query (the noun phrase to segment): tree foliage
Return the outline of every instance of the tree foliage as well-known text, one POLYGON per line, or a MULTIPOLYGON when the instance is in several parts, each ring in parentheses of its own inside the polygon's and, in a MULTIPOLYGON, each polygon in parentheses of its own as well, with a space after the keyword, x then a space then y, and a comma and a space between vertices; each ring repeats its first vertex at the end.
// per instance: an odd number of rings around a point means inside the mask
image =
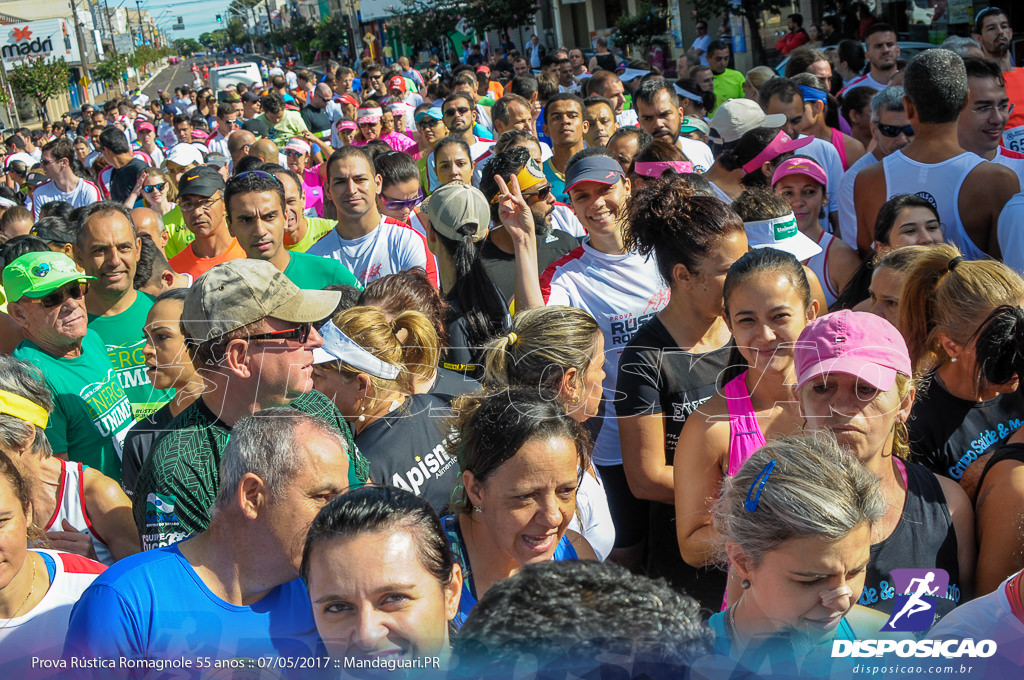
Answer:
POLYGON ((119 54, 110 56, 101 62, 92 67, 91 74, 93 78, 109 85, 117 86, 122 84, 127 72, 130 61, 129 55, 125 54, 119 54))
POLYGON ((34 99, 38 104, 45 114, 45 104, 49 99, 68 91, 69 81, 69 73, 67 65, 64 59, 48 60, 40 57, 28 59, 13 68, 8 75, 8 79, 11 85, 25 95, 34 99))
POLYGON ((192 38, 176 39, 173 44, 173 48, 177 54, 184 57, 188 57, 203 50, 203 47, 200 42, 192 38))
POLYGON ((628 45, 638 50, 640 55, 646 54, 655 40, 665 34, 668 30, 668 17, 666 12, 662 7, 645 2, 638 6, 636 15, 623 14, 616 22, 617 31, 615 40, 617 45, 628 45))
POLYGON ((464 19, 466 28, 479 36, 489 31, 501 33, 534 24, 538 4, 537 0, 415 0, 402 0, 388 9, 394 18, 390 22, 395 24, 404 41, 414 45, 430 44, 447 38, 464 19))
POLYGON ((465 7, 467 19, 479 35, 492 30, 501 34, 523 26, 534 25, 539 3, 535 0, 474 0, 465 7))

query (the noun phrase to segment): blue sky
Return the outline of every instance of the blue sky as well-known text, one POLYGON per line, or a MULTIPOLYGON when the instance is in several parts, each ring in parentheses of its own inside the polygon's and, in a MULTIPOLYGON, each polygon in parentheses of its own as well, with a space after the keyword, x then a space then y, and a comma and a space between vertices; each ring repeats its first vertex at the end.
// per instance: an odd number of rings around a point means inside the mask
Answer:
MULTIPOLYGON (((229 0, 186 0, 182 3, 165 0, 145 0, 142 4, 142 9, 149 12, 156 19, 159 30, 166 33, 171 40, 182 38, 197 38, 203 33, 223 28, 225 24, 216 22, 216 14, 221 13, 226 23, 229 0), (175 23, 178 15, 183 17, 185 27, 184 31, 171 31, 170 26, 175 23)), ((129 0, 127 6, 134 6, 134 0, 129 0)))

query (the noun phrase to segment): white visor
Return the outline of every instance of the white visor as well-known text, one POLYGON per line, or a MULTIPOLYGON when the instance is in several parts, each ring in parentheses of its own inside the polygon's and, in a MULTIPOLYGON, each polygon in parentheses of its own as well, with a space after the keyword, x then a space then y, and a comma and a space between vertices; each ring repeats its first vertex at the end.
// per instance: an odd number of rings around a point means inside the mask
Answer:
POLYGON ((386 380, 393 380, 397 378, 400 372, 399 367, 384 361, 380 359, 359 345, 345 334, 331 321, 318 330, 323 338, 323 347, 314 349, 314 364, 322 364, 334 361, 339 361, 351 367, 375 377, 386 380))

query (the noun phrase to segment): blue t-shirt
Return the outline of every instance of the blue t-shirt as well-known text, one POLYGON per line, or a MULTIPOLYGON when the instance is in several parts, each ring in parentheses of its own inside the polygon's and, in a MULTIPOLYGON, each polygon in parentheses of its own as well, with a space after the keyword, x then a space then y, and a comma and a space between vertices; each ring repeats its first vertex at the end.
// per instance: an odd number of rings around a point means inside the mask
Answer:
POLYGON ((557 171, 552 164, 553 159, 549 158, 542 166, 544 174, 551 186, 551 191, 556 200, 564 203, 570 201, 565 188, 565 176, 557 171))
MULTIPOLYGON (((278 586, 262 599, 249 606, 236 606, 214 595, 179 551, 178 544, 130 556, 116 563, 95 580, 72 610, 64 652, 65 658, 78 657, 113 659, 167 659, 208 657, 213 660, 254 659, 261 657, 298 657, 311 655, 318 649, 319 641, 306 588, 299 578, 278 586)), ((95 678, 110 677, 110 669, 78 669, 74 677, 95 678)), ((171 677, 182 670, 169 670, 152 677, 171 677)), ((134 676, 141 677, 151 671, 141 668, 134 676)))

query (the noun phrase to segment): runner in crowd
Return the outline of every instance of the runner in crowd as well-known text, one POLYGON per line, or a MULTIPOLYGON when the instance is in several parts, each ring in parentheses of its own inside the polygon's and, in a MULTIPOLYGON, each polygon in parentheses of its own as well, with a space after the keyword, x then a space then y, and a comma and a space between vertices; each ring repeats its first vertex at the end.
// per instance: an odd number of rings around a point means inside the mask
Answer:
MULTIPOLYGON (((323 69, 271 58, 259 83, 114 94, 49 128, 9 130, 0 170, 0 263, 7 300, 0 300, 0 347, 27 365, 0 357, 0 447, 24 478, 31 509, 0 488, 0 525, 10 528, 25 514, 50 533, 45 549, 21 528, 1 532, 0 637, 28 653, 59 654, 68 611, 96 570, 73 553, 97 556, 112 566, 76 609, 67 652, 75 657, 260 656, 448 655, 447 621, 462 622, 478 598, 513 603, 479 615, 534 630, 593 615, 572 598, 611 603, 599 626, 618 626, 626 639, 649 624, 625 624, 618 603, 645 582, 630 577, 593 599, 587 583, 615 581, 610 571, 571 567, 516 571, 532 562, 595 555, 685 590, 711 612, 736 601, 727 618, 713 619, 720 645, 700 672, 711 680, 728 671, 842 676, 850 667, 804 635, 816 620, 820 642, 887 637, 854 600, 895 614, 896 588, 898 569, 917 569, 922 583, 949 578, 934 608, 956 624, 941 635, 986 634, 1013 609, 1020 554, 1021 370, 1024 240, 1021 141, 1024 74, 1009 57, 1010 13, 992 7, 976 16, 976 47, 961 39, 901 62, 895 28, 842 6, 821 24, 834 53, 794 48, 784 69, 734 53, 728 16, 687 56, 658 45, 647 62, 626 60, 600 38, 598 59, 537 32, 523 53, 509 39, 473 41, 464 63, 413 63, 391 39, 365 40, 366 59, 323 52, 323 69), (772 441, 802 430, 830 430, 879 481, 887 505, 878 516, 866 504, 829 530, 789 526, 816 514, 812 503, 780 518, 745 509, 749 532, 736 534, 711 512, 747 492, 754 506, 800 477, 833 507, 851 507, 851 497, 829 497, 856 475, 830 444, 772 441), (307 555, 306 584, 296 580, 305 529, 333 494, 370 482, 376 487, 345 516, 325 514, 307 555), (23 640, 53 592, 55 617, 45 650, 23 640), (531 583, 565 583, 562 611, 550 612, 550 593, 532 594, 528 611, 514 597, 531 583), (797 342, 801 333, 823 347, 810 379, 797 342), (269 619, 295 629, 308 647, 282 647, 269 619), (839 469, 785 462, 809 447, 839 469), (791 570, 831 584, 796 595, 791 570), (308 413, 295 428, 248 417, 308 413), (980 612, 953 607, 997 588, 980 612), (196 642, 216 625, 231 631, 220 643, 196 642), (69 565, 82 568, 84 582, 67 591, 69 565), (820 535, 829 535, 836 560, 823 563, 820 535), (733 559, 731 581, 719 567, 724 543, 733 559), (364 550, 398 537, 393 554, 364 550), (353 617, 368 606, 379 625, 353 617), (367 502, 383 515, 365 525, 367 502), (379 608, 379 588, 397 588, 379 608)), ((669 665, 694 661, 680 648, 660 647, 669 665)), ((705 652, 706 628, 698 624, 690 649, 705 652)), ((651 647, 644 642, 624 655, 640 665, 651 647)), ((203 79, 202 56, 180 71, 203 79)), ((649 611, 673 631, 681 618, 649 611)))

